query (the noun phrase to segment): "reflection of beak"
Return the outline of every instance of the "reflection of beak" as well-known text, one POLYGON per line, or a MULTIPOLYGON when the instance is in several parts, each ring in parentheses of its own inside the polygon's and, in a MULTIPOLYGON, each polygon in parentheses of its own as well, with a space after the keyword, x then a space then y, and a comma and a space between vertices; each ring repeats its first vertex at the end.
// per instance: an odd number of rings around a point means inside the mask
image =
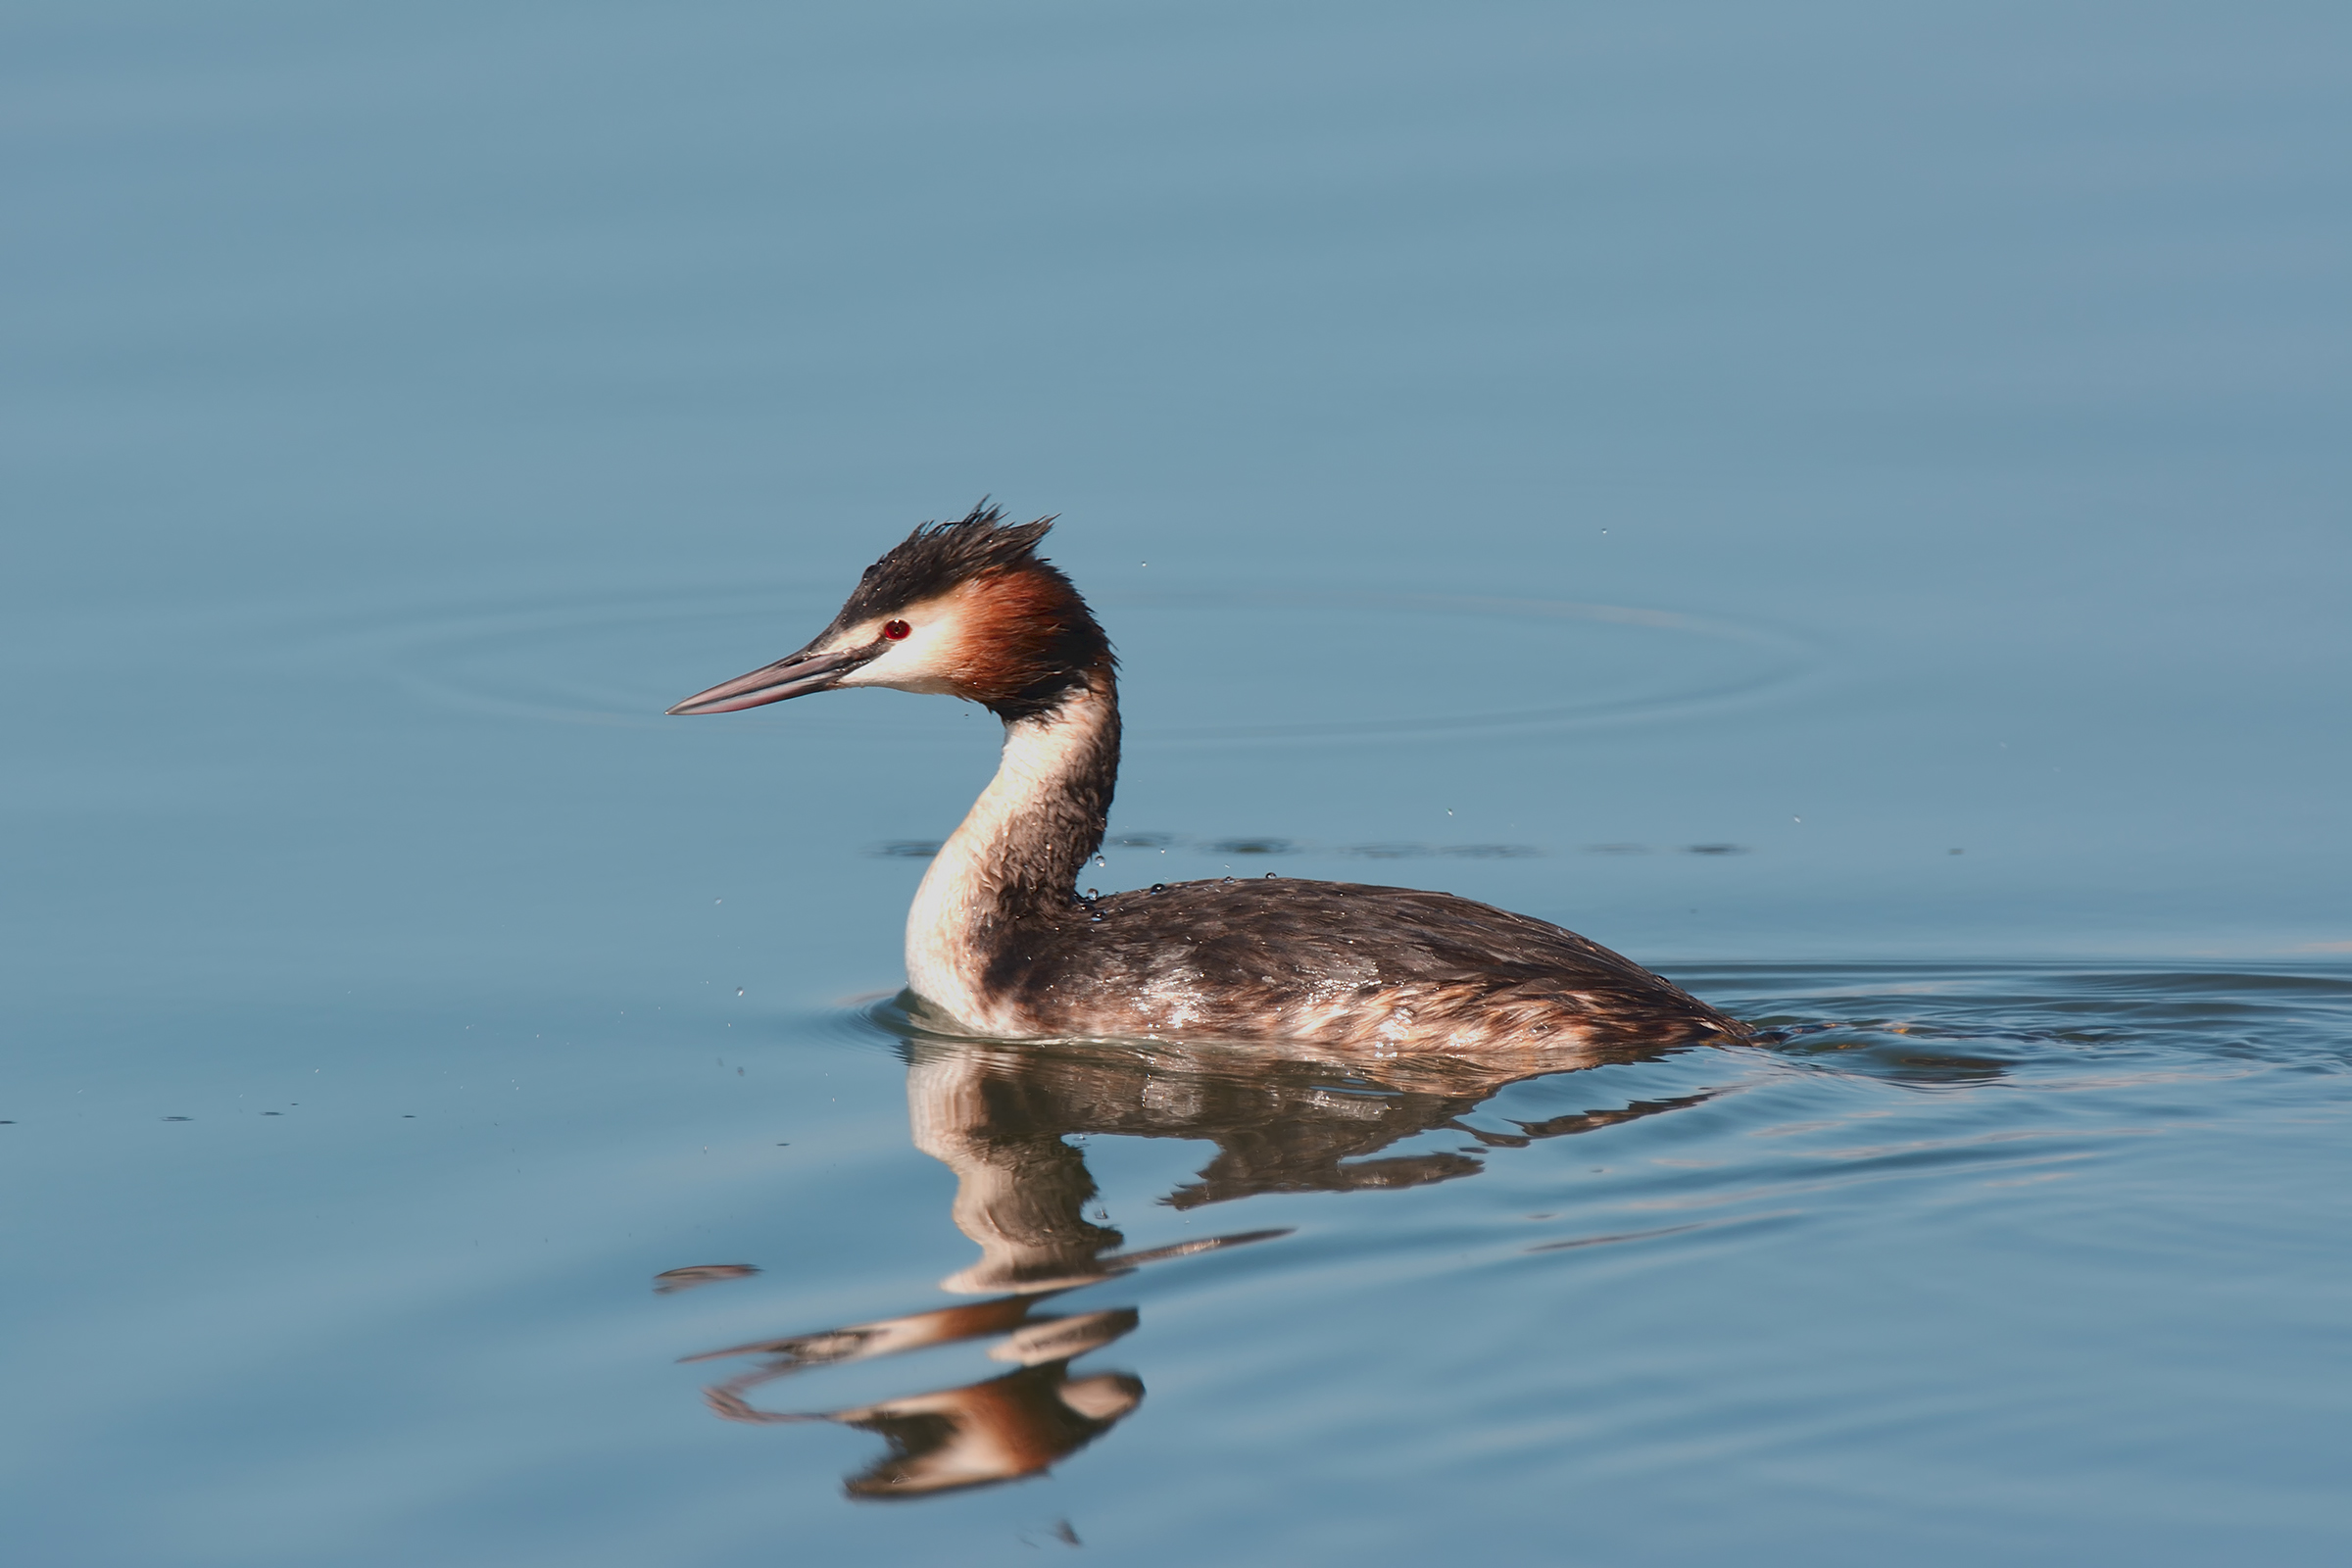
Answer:
MULTIPOLYGON (((755 1354, 777 1357, 745 1387, 808 1367, 861 1360, 1008 1332, 1029 1322, 1029 1314, 1054 1293, 1011 1296, 790 1338, 752 1343, 682 1357, 683 1362, 696 1362, 755 1354)), ((1041 1321, 1055 1325, 1069 1320, 1053 1317, 1041 1321)))
POLYGON ((667 710, 667 714, 680 715, 723 712, 743 710, 828 689, 843 675, 870 662, 888 645, 879 641, 865 647, 815 655, 805 650, 692 696, 667 710))
POLYGON ((1135 1329, 1141 1320, 1137 1309, 1130 1307, 1101 1310, 1072 1317, 1047 1319, 1022 1326, 987 1352, 991 1359, 1034 1366, 1053 1361, 1067 1361, 1109 1344, 1135 1329))

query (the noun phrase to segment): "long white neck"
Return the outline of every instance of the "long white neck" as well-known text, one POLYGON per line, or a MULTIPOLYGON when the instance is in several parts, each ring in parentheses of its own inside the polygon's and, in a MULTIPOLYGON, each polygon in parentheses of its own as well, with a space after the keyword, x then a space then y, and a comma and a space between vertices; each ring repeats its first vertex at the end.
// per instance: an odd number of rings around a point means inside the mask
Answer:
POLYGON ((961 823, 935 857, 912 902, 906 931, 906 959, 910 986, 917 994, 979 1033, 1021 1034, 1020 1024, 990 999, 989 967, 1008 953, 1022 923, 1071 904, 1079 874, 1102 841, 1118 765, 1120 726, 1114 683, 1105 671, 1045 715, 1007 721, 1000 768, 961 823))

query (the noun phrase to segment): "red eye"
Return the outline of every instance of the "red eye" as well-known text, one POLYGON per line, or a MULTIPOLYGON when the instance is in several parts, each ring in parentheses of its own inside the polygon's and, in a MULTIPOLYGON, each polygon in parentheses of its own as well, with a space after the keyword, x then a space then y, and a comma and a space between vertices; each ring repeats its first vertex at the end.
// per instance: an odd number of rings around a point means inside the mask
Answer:
POLYGON ((882 628, 882 636, 889 640, 903 640, 910 634, 911 626, 905 620, 894 619, 886 622, 882 628))

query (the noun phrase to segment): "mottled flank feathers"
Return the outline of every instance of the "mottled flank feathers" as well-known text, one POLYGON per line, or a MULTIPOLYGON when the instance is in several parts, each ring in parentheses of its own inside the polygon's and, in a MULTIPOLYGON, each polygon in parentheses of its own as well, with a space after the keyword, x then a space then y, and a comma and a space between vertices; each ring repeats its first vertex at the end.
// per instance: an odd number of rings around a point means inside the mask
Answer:
POLYGON ((1025 919, 997 932, 987 970, 987 985, 1039 1035, 1123 1035, 1148 1038, 1293 1039, 1374 1057, 1435 1052, 1473 1058, 1603 1048, 1637 1039, 1652 1044, 1742 1040, 1745 1028, 1615 953, 1552 924, 1447 894, 1396 888, 1285 879, 1175 884, 1160 893, 1120 893, 1025 919))

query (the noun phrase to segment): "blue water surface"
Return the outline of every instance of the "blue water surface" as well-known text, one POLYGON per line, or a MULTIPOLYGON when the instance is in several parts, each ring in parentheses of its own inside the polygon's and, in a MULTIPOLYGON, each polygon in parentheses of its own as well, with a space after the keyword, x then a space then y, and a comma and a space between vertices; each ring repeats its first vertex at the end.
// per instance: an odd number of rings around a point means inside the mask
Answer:
POLYGON ((34 4, 0 12, 0 1165, 7 1173, 0 1489, 10 1560, 40 1564, 999 1562, 1072 1551, 1126 1563, 2339 1563, 2352 1548, 2352 20, 2334 6, 990 6, 34 4), (1761 1026, 1760 1040, 1520 1077, 1109 1043, 1004 1049, 938 1036, 897 1003, 906 901, 995 760, 995 722, 945 701, 864 692, 689 721, 663 706, 801 645, 889 542, 986 494, 1036 516, 1120 646, 1130 745, 1100 885, 1272 873, 1442 887, 1572 925, 1761 1026))

